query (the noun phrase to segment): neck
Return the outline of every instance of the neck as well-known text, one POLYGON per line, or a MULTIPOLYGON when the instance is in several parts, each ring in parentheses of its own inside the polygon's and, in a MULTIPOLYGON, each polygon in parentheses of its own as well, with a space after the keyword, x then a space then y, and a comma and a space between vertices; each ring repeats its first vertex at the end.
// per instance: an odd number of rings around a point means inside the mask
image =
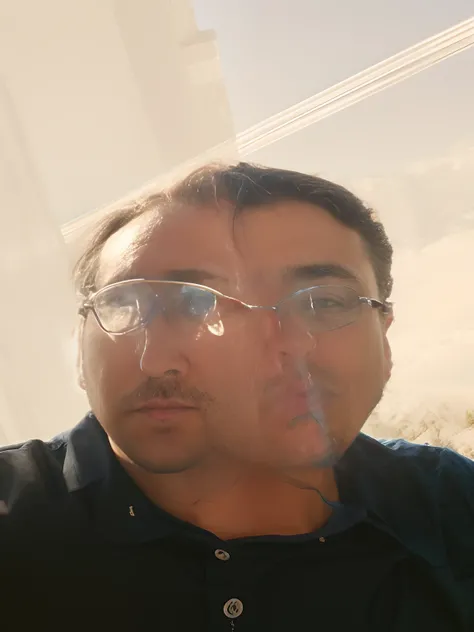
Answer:
POLYGON ((322 499, 320 495, 333 502, 338 500, 338 492, 333 470, 309 468, 294 470, 287 476, 280 472, 248 467, 244 468, 228 467, 213 471, 200 468, 177 474, 153 474, 129 463, 123 462, 124 467, 140 488, 150 500, 172 515, 213 533, 223 540, 262 535, 294 535, 312 532, 326 524, 332 510, 322 499))

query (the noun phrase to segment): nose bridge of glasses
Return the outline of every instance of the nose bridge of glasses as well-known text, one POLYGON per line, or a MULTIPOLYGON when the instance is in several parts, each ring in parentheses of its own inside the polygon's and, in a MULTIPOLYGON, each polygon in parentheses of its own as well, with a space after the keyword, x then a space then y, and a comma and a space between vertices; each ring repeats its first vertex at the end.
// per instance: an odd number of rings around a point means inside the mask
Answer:
POLYGON ((310 335, 307 329, 301 326, 291 308, 294 297, 300 293, 298 292, 282 298, 276 305, 246 305, 249 309, 266 313, 272 316, 276 326, 275 332, 279 341, 277 345, 281 346, 287 354, 297 357, 303 357, 315 344, 314 337, 310 335))
POLYGON ((156 294, 153 297, 153 299, 148 307, 148 311, 146 312, 145 308, 139 305, 136 306, 142 311, 143 311, 142 316, 145 325, 149 326, 158 316, 163 317, 166 319, 169 317, 168 310, 166 305, 163 301, 161 297, 156 294))
POLYGON ((243 303, 242 301, 242 304, 249 308, 251 310, 267 312, 272 312, 277 313, 278 307, 278 305, 260 305, 243 303))
POLYGON ((252 311, 267 313, 275 316, 278 323, 280 331, 281 331, 287 321, 291 320, 292 312, 291 307, 295 297, 306 290, 296 292, 284 297, 274 305, 265 305, 249 304, 239 300, 240 303, 252 311))
POLYGON ((260 305, 243 303, 249 310, 255 313, 259 313, 266 314, 270 317, 270 321, 276 322, 278 330, 281 330, 281 323, 280 316, 278 312, 278 305, 260 305))

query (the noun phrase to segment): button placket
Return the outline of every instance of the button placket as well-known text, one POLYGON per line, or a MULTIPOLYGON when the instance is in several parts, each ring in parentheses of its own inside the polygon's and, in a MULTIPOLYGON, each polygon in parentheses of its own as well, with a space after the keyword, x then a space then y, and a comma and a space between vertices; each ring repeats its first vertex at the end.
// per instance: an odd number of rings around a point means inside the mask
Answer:
POLYGON ((216 549, 214 552, 215 557, 219 560, 222 561, 226 561, 230 560, 230 553, 222 549, 216 549))
POLYGON ((226 617, 230 619, 235 619, 239 617, 243 612, 244 607, 243 603, 240 599, 236 598, 230 598, 224 605, 223 610, 226 617))
MULTIPOLYGON (((217 629, 233 632, 238 629, 239 624, 235 621, 239 621, 244 609, 243 599, 239 598, 241 575, 239 556, 234 557, 234 551, 221 547, 209 550, 208 565, 208 582, 215 589, 210 596, 211 620, 217 629)), ((215 543, 226 546, 224 542, 215 543)))

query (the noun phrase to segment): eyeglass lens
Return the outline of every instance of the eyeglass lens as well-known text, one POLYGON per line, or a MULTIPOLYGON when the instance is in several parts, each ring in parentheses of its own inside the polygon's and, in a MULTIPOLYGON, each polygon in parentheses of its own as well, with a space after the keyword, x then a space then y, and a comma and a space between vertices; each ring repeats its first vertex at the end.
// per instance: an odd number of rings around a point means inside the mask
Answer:
MULTIPOLYGON (((103 328, 110 333, 122 334, 147 325, 160 315, 176 325, 194 326, 198 328, 211 322, 217 314, 219 319, 242 313, 244 305, 237 300, 221 297, 210 290, 186 284, 170 284, 155 282, 138 281, 134 283, 119 284, 105 288, 95 297, 94 306, 96 314, 103 328)), ((283 324, 287 323, 300 327, 311 333, 333 330, 350 324, 357 318, 361 305, 358 294, 352 289, 344 286, 320 286, 299 291, 281 301, 275 308, 283 324)))

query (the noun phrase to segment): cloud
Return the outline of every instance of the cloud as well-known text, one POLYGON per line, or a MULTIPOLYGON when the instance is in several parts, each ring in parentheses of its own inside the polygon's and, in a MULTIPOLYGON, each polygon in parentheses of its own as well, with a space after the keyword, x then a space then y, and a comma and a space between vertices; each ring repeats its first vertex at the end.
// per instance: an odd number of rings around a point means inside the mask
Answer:
POLYGON ((474 362, 474 177, 474 146, 455 147, 448 155, 412 165, 405 172, 388 179, 365 179, 354 186, 360 195, 375 203, 395 245, 394 266, 396 321, 390 336, 395 362, 393 377, 384 399, 368 424, 367 430, 377 436, 403 436, 407 439, 452 446, 474 458, 474 362))

